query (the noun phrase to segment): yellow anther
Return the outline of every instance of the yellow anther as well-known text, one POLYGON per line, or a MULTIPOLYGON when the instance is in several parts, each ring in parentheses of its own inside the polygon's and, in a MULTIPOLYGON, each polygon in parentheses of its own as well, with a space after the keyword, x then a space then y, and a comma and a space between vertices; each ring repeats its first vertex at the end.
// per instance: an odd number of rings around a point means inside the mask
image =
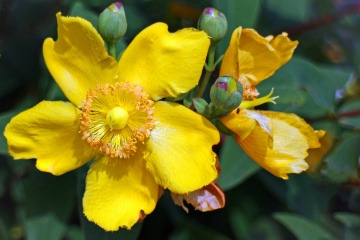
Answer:
POLYGON ((122 129, 126 126, 129 116, 128 112, 124 109, 120 107, 115 107, 107 113, 106 117, 106 121, 111 130, 118 130, 122 129))

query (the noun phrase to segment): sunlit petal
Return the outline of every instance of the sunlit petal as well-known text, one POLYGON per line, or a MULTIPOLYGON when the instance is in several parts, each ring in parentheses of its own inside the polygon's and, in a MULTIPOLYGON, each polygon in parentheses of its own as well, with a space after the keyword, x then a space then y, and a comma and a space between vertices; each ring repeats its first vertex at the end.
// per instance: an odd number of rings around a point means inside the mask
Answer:
POLYGON ((55 102, 44 101, 33 107, 23 112, 13 118, 6 128, 4 134, 7 139, 9 148, 9 153, 16 159, 28 159, 37 158, 36 166, 39 170, 49 172, 55 175, 59 175, 77 168, 81 166, 91 159, 95 154, 85 142, 81 138, 79 131, 79 120, 78 116, 80 111, 72 104, 68 102, 55 102))
POLYGON ((116 60, 109 56, 107 52, 101 37, 91 23, 79 17, 64 17, 59 13, 57 14, 58 32, 58 38, 54 43, 54 39, 48 38, 44 41, 43 48, 44 59, 48 69, 63 92, 70 101, 77 106, 84 100, 87 92, 90 88, 94 88, 96 84, 105 83, 114 81, 116 76, 117 64, 116 60))
POLYGON ((145 160, 144 162, 140 153, 128 159, 108 158, 104 156, 100 158, 96 159, 95 163, 91 166, 86 179, 86 190, 83 199, 83 203, 84 213, 89 220, 94 222, 103 228, 108 231, 116 231, 120 227, 124 227, 130 229, 137 221, 142 219, 143 214, 150 214, 154 209, 161 191, 152 176, 145 167, 145 160))
POLYGON ((183 106, 175 103, 157 102, 155 105, 155 110, 154 115, 156 119, 155 127, 152 131, 149 140, 146 144, 147 150, 147 167, 152 173, 158 184, 168 189, 173 192, 181 194, 190 192, 199 189, 213 181, 217 177, 216 160, 216 156, 211 147, 219 142, 219 133, 215 127, 206 119, 183 106))
POLYGON ((123 81, 127 80, 143 86, 145 91, 155 100, 167 97, 175 97, 182 93, 187 92, 197 85, 204 65, 210 41, 205 33, 197 30, 188 28, 180 30, 174 33, 169 33, 167 25, 163 23, 157 23, 148 27, 138 34, 125 51, 122 56, 119 63, 119 79, 123 81))

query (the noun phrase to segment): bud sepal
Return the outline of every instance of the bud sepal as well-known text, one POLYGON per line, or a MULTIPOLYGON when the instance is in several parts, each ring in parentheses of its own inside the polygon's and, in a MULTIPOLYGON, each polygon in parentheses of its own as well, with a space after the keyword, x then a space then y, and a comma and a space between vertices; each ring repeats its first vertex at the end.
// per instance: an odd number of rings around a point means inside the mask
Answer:
POLYGON ((209 113, 208 112, 208 104, 204 99, 200 98, 194 98, 193 100, 193 104, 196 111, 200 114, 206 117, 208 117, 209 113))

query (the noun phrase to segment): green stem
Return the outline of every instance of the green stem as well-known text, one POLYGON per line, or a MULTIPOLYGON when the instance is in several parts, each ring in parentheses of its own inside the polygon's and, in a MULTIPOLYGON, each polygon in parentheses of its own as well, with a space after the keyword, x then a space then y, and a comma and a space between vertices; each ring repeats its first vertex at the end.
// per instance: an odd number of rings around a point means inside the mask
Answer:
POLYGON ((206 67, 206 72, 203 78, 202 83, 200 87, 198 92, 195 97, 201 97, 203 94, 208 84, 212 73, 215 69, 215 65, 216 66, 214 63, 215 59, 215 46, 210 46, 209 50, 208 55, 207 63, 205 69, 206 67))
POLYGON ((108 46, 109 54, 116 59, 117 58, 116 53, 116 42, 114 43, 108 43, 108 46))

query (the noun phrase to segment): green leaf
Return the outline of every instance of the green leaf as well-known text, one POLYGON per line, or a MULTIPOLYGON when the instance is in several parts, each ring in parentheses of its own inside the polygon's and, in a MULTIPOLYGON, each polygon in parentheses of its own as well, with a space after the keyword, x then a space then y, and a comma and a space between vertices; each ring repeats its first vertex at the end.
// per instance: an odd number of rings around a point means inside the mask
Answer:
POLYGON ((334 214, 334 218, 339 221, 346 226, 351 228, 354 227, 360 227, 360 215, 355 213, 343 212, 338 212, 334 214))
POLYGON ((25 225, 26 239, 31 240, 61 240, 65 234, 66 230, 66 224, 61 221, 54 213, 49 212, 38 216, 30 217, 26 219, 25 225))
POLYGON ((360 134, 353 133, 343 137, 345 138, 339 142, 331 153, 326 157, 324 161, 326 164, 322 172, 326 176, 331 180, 335 182, 340 183, 350 179, 359 179, 358 173, 359 167, 360 145, 360 134))
POLYGON ((220 0, 213 0, 212 3, 213 6, 220 11, 225 14, 228 22, 228 31, 224 39, 218 44, 217 49, 218 55, 224 54, 229 44, 232 33, 236 28, 240 26, 245 27, 250 27, 248 28, 254 27, 258 19, 260 14, 261 4, 261 0, 241 0, 243 1, 235 0, 230 0, 226 1, 220 0))
POLYGON ((195 109, 199 114, 204 115, 206 106, 208 106, 208 104, 204 99, 200 98, 193 98, 193 104, 195 109))
POLYGON ((355 100, 347 102, 340 107, 338 111, 339 123, 343 125, 344 126, 353 128, 360 129, 360 99, 355 99, 355 100))
POLYGON ((88 169, 88 165, 86 165, 81 168, 77 170, 77 178, 78 178, 77 182, 78 208, 80 217, 80 221, 83 229, 86 240, 117 240, 121 239, 132 240, 136 240, 140 233, 142 225, 141 223, 138 223, 133 226, 131 230, 121 229, 117 231, 113 232, 107 232, 103 229, 94 223, 87 220, 86 216, 83 214, 82 201, 85 189, 85 184, 86 176, 88 169))
POLYGON ((360 215, 355 213, 342 212, 338 212, 334 214, 334 218, 340 222, 345 226, 343 239, 350 240, 355 240, 359 238, 360 226, 360 215))
POLYGON ((306 174, 301 174, 297 175, 291 175, 287 181, 285 181, 287 187, 286 196, 287 204, 291 210, 312 219, 316 219, 323 214, 325 214, 329 206, 329 202, 330 198, 334 196, 337 191, 337 185, 327 183, 325 184, 317 179, 306 174))
POLYGON ((322 66, 318 66, 303 58, 294 56, 291 61, 281 68, 271 77, 261 83, 258 87, 259 91, 263 95, 267 93, 274 87, 274 96, 278 95, 280 97, 275 101, 279 104, 268 104, 271 110, 279 111, 294 112, 304 117, 313 118, 321 117, 330 113, 334 114, 335 110, 334 107, 336 103, 335 92, 345 84, 351 72, 347 69, 341 70, 322 66), (276 92, 278 88, 280 88, 280 93, 276 92))
POLYGON ((232 205, 228 208, 230 209, 229 214, 229 220, 232 231, 236 238, 237 239, 245 239, 251 227, 251 222, 248 217, 245 213, 239 206, 235 205, 236 206, 232 205))
POLYGON ((4 219, 3 221, 3 217, 0 217, 0 239, 2 239, 6 240, 10 239, 10 234, 8 229, 6 225, 4 219))
POLYGON ((57 240, 61 239, 65 236, 67 225, 75 205, 75 188, 74 184, 76 180, 74 173, 70 173, 60 176, 55 176, 35 170, 26 178, 20 183, 22 189, 24 194, 21 200, 21 208, 24 215, 26 239, 33 240, 57 240))
POLYGON ((275 219, 285 226, 297 239, 302 240, 331 240, 336 239, 330 233, 316 222, 313 221, 296 214, 283 212, 278 212, 273 215, 274 220, 275 219))
POLYGON ((310 0, 267 0, 266 3, 266 7, 272 12, 288 20, 298 21, 301 22, 305 21, 309 19, 311 15, 311 4, 310 6, 311 2, 310 0))
POLYGON ((232 137, 226 136, 220 153, 220 157, 221 173, 218 182, 219 186, 224 190, 228 190, 243 182, 244 181, 259 170, 260 166, 250 159, 237 143, 235 141, 232 137))
POLYGON ((284 236, 283 235, 282 230, 277 222, 272 219, 268 217, 261 217, 255 221, 251 224, 251 227, 248 239, 252 239, 271 240, 285 240, 284 236))

